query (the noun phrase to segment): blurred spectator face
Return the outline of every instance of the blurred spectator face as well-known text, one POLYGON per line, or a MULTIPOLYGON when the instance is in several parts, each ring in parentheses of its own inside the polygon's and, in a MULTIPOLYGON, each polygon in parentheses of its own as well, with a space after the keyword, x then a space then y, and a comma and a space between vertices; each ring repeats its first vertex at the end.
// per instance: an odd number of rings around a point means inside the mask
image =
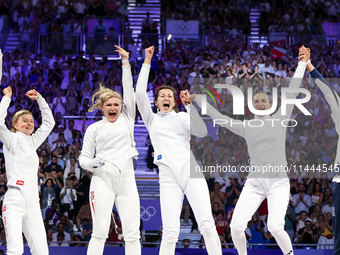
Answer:
POLYGON ((60 234, 58 234, 57 237, 57 241, 60 242, 64 241, 64 239, 65 235, 62 233, 60 234))
POLYGON ((218 203, 214 203, 213 206, 213 211, 216 211, 216 213, 219 209, 219 204, 218 203))
POLYGON ((0 236, 2 241, 5 241, 6 239, 6 234, 4 229, 1 229, 0 232, 0 236))
POLYGON ((59 233, 63 233, 64 231, 64 225, 65 224, 59 223, 57 227, 58 234, 59 233))
POLYGON ((71 166, 75 166, 76 162, 77 161, 73 158, 71 158, 70 161, 71 166))
POLYGON ((184 238, 183 243, 184 248, 189 248, 190 242, 190 240, 186 239, 185 240, 184 238))
POLYGON ((155 103, 161 112, 168 113, 172 111, 175 106, 175 102, 174 95, 173 91, 170 89, 163 89, 159 91, 158 96, 155 103))
POLYGON ((122 103, 120 99, 115 97, 112 97, 105 101, 102 107, 102 111, 104 115, 111 123, 115 122, 118 118, 120 114, 122 106, 122 103))
POLYGON ((330 188, 326 188, 324 194, 325 192, 325 196, 327 196, 327 197, 331 195, 331 189, 330 188))
POLYGON ((6 180, 5 176, 3 175, 5 174, 0 174, 0 182, 5 182, 6 180))
POLYGON ((328 200, 328 205, 332 205, 333 204, 333 200, 332 196, 329 196, 327 202, 328 200))
POLYGON ((301 220, 304 221, 307 219, 307 215, 306 212, 302 212, 301 215, 301 220))
POLYGON ((51 163, 52 165, 56 165, 58 161, 58 158, 55 156, 51 158, 51 163))
POLYGON ((225 216, 221 213, 218 213, 217 217, 217 221, 223 221, 224 217, 225 216))
POLYGON ((46 187, 48 188, 52 187, 52 180, 48 179, 46 182, 46 187))
POLYGON ((305 189, 305 186, 302 184, 300 184, 298 188, 299 192, 300 193, 304 193, 305 189))

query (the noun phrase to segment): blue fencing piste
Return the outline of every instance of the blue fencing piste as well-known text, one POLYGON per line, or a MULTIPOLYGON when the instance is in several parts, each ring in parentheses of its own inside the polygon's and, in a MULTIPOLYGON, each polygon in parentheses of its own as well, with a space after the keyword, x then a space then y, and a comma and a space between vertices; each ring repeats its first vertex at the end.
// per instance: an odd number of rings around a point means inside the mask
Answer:
MULTIPOLYGON (((49 247, 49 255, 86 255, 87 247, 49 247)), ((334 250, 327 250, 305 249, 294 249, 294 255, 332 255, 334 250)), ((278 249, 270 249, 266 250, 262 249, 249 249, 248 252, 249 255, 282 255, 282 252, 278 249)), ((176 249, 175 255, 208 255, 205 249, 181 249, 176 249)), ((109 255, 113 254, 118 255, 125 255, 124 247, 105 247, 103 255, 109 255)), ((142 255, 159 255, 159 248, 142 248, 142 255)), ((223 255, 236 255, 237 253, 235 249, 223 249, 223 255)), ((30 250, 29 252, 29 247, 24 247, 24 255, 31 255, 30 250)), ((0 247, 0 249, 5 250, 7 247, 0 247)))

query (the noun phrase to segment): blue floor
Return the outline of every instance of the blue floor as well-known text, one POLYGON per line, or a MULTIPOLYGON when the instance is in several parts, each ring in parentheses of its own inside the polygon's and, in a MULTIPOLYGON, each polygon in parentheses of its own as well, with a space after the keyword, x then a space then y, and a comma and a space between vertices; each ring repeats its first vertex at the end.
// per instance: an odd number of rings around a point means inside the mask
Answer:
MULTIPOLYGON (((50 252, 49 255, 86 255, 87 247, 49 247, 50 252)), ((305 249, 294 249, 294 255, 332 255, 334 250, 327 250, 305 249)), ((282 255, 282 252, 279 250, 267 249, 269 250, 259 249, 248 249, 248 255, 282 255)), ((202 249, 176 249, 175 255, 207 255, 206 251, 202 249)), ((125 255, 124 248, 116 247, 105 247, 103 255, 113 255, 111 254, 120 255, 125 255)), ((142 248, 142 255, 158 255, 159 251, 157 248, 142 248)), ((237 254, 236 250, 232 249, 223 249, 223 255, 233 255, 237 254)), ((30 255, 29 248, 25 247, 24 255, 30 255)), ((0 247, 0 249, 5 250, 6 247, 0 247)))

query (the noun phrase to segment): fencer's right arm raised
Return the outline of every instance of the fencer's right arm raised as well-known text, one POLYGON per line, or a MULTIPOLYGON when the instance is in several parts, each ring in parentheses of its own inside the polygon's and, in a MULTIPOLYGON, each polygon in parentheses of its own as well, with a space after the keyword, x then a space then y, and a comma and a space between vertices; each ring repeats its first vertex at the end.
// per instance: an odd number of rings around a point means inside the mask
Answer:
POLYGON ((153 46, 149 48, 145 50, 146 52, 146 57, 144 63, 142 67, 137 81, 136 92, 136 98, 138 109, 140 113, 147 128, 149 128, 151 125, 152 120, 154 116, 148 96, 146 92, 148 79, 151 65, 151 63, 152 53, 149 57, 150 53, 150 51, 147 55, 147 50, 150 49, 151 53, 154 49, 153 46))
POLYGON ((13 141, 15 139, 12 134, 8 129, 5 124, 5 119, 7 115, 7 111, 11 101, 12 93, 11 87, 6 87, 3 91, 5 95, 3 97, 0 104, 0 139, 7 149, 12 152, 14 149, 13 145, 17 144, 13 141))
POLYGON ((340 119, 339 115, 340 111, 340 98, 336 92, 333 88, 327 81, 314 67, 310 62, 307 66, 307 69, 311 75, 312 79, 316 79, 315 82, 320 89, 324 95, 331 108, 332 113, 331 115, 336 125, 338 124, 337 118, 338 119, 340 119))

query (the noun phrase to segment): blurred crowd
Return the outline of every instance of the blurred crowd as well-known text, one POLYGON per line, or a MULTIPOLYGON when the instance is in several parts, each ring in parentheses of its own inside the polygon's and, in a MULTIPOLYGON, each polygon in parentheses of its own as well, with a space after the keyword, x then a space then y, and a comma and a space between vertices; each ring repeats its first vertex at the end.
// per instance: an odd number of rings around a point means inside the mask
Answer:
POLYGON ((198 1, 186 0, 182 1, 178 0, 172 1, 167 0, 162 2, 162 18, 164 21, 169 20, 201 20, 200 33, 211 34, 250 34, 251 23, 250 20, 250 13, 253 6, 256 6, 260 13, 259 34, 269 34, 272 32, 285 32, 290 35, 303 34, 305 35, 310 34, 320 35, 323 33, 322 24, 323 21, 334 22, 340 22, 340 6, 338 2, 333 0, 328 1, 306 0, 297 1, 289 0, 282 1, 270 0, 261 0, 257 1, 243 0, 234 1, 210 0, 198 1))

